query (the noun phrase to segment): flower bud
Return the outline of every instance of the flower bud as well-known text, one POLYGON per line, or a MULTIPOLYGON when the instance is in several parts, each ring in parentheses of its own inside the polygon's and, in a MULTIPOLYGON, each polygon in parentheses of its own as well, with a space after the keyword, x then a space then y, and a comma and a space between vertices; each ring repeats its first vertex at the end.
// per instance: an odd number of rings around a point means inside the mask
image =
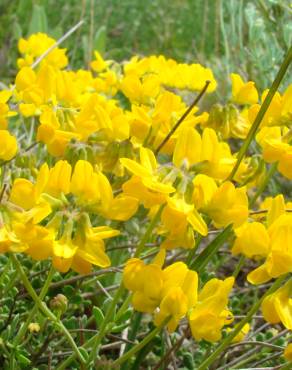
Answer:
POLYGON ((28 328, 31 334, 32 333, 38 333, 40 330, 40 325, 37 323, 32 322, 32 323, 29 324, 28 328))
POLYGON ((68 300, 67 297, 62 294, 57 294, 50 302, 50 308, 55 311, 60 311, 58 312, 64 313, 67 309, 68 304, 68 300))

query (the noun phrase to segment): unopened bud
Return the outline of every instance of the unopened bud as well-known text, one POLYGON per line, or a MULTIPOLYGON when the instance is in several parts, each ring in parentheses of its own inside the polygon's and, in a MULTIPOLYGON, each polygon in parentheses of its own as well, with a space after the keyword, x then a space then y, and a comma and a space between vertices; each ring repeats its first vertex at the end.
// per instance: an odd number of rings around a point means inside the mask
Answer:
POLYGON ((33 323, 33 322, 29 324, 28 328, 31 334, 32 333, 38 333, 40 330, 40 325, 37 323, 33 323))
POLYGON ((67 309, 68 304, 68 300, 67 297, 62 294, 57 294, 50 302, 50 308, 55 311, 60 311, 58 312, 64 313, 67 309))

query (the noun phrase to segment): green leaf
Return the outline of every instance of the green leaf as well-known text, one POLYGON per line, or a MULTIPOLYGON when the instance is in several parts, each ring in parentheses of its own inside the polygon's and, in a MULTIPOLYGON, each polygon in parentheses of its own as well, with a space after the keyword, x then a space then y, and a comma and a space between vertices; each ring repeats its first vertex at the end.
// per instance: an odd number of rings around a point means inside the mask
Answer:
POLYGON ((129 323, 125 323, 120 325, 114 326, 112 327, 111 332, 115 333, 119 333, 129 326, 129 323))
POLYGON ((79 346, 79 350, 85 360, 87 361, 89 357, 88 353, 84 348, 80 347, 79 346))
POLYGON ((32 11, 32 14, 29 26, 28 35, 38 32, 48 33, 48 25, 47 18, 44 7, 40 5, 34 3, 32 11))
POLYGON ((202 271, 209 261, 217 252, 220 247, 225 241, 228 237, 232 235, 232 225, 230 225, 224 229, 200 254, 196 258, 191 266, 191 269, 195 270, 198 272, 202 271))
POLYGON ((93 313, 96 323, 97 327, 99 328, 101 325, 104 319, 104 317, 103 313, 100 308, 99 308, 95 306, 93 308, 93 313))
POLYGON ((30 359, 25 356, 24 355, 20 353, 16 353, 16 357, 19 362, 20 363, 24 365, 29 365, 31 363, 30 359))
POLYGON ((101 26, 97 31, 95 35, 93 45, 93 49, 99 51, 102 55, 105 51, 107 34, 106 26, 101 26))
POLYGON ((22 37, 23 31, 21 26, 18 21, 15 21, 13 27, 13 34, 16 40, 20 39, 22 37))

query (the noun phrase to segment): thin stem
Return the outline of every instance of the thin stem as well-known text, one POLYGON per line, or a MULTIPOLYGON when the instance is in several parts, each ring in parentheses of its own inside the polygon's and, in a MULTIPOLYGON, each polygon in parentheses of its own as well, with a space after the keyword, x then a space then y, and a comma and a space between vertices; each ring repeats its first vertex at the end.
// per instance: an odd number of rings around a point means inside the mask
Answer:
POLYGON ((111 320, 114 313, 114 311, 119 300, 121 296, 124 291, 124 287, 121 283, 117 291, 116 292, 114 297, 107 311, 101 326, 99 332, 94 341, 94 343, 88 360, 88 364, 93 361, 94 361, 97 355, 97 351, 102 339, 106 334, 108 330, 108 324, 111 320))
POLYGON ((137 247, 134 257, 139 257, 145 245, 149 239, 153 230, 160 218, 162 211, 164 207, 164 204, 160 206, 160 207, 148 226, 148 227, 140 242, 137 247))
POLYGON ((209 357, 199 366, 198 370, 204 370, 208 368, 225 349, 236 335, 240 332, 244 325, 251 321, 253 315, 257 312, 263 301, 266 297, 272 293, 281 286, 282 282, 286 279, 287 275, 279 277, 260 299, 255 303, 249 311, 245 318, 239 323, 237 325, 225 338, 209 357))
POLYGON ((88 53, 87 57, 88 67, 90 62, 91 61, 93 49, 94 25, 94 0, 90 0, 90 27, 89 31, 88 48, 88 53))
POLYGON ((123 363, 133 356, 136 353, 140 350, 154 338, 162 329, 167 323, 168 322, 170 318, 167 318, 167 319, 163 321, 163 323, 150 332, 141 342, 137 344, 121 357, 114 361, 112 364, 113 367, 117 366, 123 363))
POLYGON ((189 332, 189 328, 187 327, 184 332, 181 336, 179 340, 170 348, 168 350, 165 354, 159 361, 152 370, 158 370, 164 363, 164 368, 166 368, 169 362, 169 358, 176 350, 176 353, 183 343, 184 340, 187 336, 189 332))
POLYGON ((277 168, 277 163, 273 163, 270 167, 265 177, 252 198, 249 203, 251 208, 255 203, 258 198, 262 193, 266 187, 270 180, 274 174, 277 168))
POLYGON ((245 262, 245 256, 243 255, 241 255, 234 271, 232 275, 235 279, 236 279, 239 273, 245 262))
POLYGON ((229 346, 230 349, 236 347, 238 347, 248 345, 255 345, 260 346, 267 347, 278 350, 284 350, 284 347, 280 346, 265 342, 259 341, 243 341, 243 342, 232 344, 234 345, 229 346))
POLYGON ((66 327, 63 324, 50 310, 46 305, 40 298, 36 293, 29 281, 26 274, 16 256, 12 252, 11 258, 15 268, 19 274, 26 289, 38 307, 43 313, 49 319, 54 322, 57 328, 62 331, 81 363, 86 363, 84 358, 66 327))
POLYGON ((122 316, 129 306, 132 298, 132 294, 128 294, 128 295, 121 306, 116 315, 115 320, 118 321, 122 316))
POLYGON ((226 67, 227 75, 229 75, 229 69, 230 53, 228 41, 228 39, 225 27, 224 18, 223 13, 224 15, 224 3, 221 1, 223 0, 219 0, 220 4, 219 3, 219 8, 220 12, 219 13, 220 21, 220 25, 223 41, 225 54, 226 60, 226 67))
MULTIPOLYGON (((124 291, 124 287, 123 288, 122 282, 114 297, 112 301, 106 314, 101 327, 99 333, 96 338, 90 355, 88 360, 89 362, 93 361, 96 356, 98 347, 102 339, 107 331, 107 325, 112 317, 114 311, 117 303, 121 296, 124 291)), ((156 214, 151 221, 136 250, 135 257, 139 257, 142 251, 159 219, 164 206, 162 204, 156 214)))
POLYGON ((191 263, 196 254, 196 252, 203 238, 202 235, 199 234, 196 241, 194 248, 192 248, 189 252, 186 260, 186 264, 189 266, 191 263))
MULTIPOLYGON (((33 318, 37 311, 38 307, 37 303, 35 303, 34 307, 33 307, 28 316, 26 321, 21 327, 14 341, 14 345, 17 346, 26 332, 29 325, 32 322, 33 318)), ((54 268, 52 264, 51 267, 47 276, 47 278, 43 287, 38 298, 42 301, 46 295, 49 289, 54 273, 54 268)))
POLYGON ((38 58, 35 61, 31 66, 32 69, 36 67, 47 55, 57 47, 64 41, 81 26, 84 22, 85 21, 81 20, 74 26, 70 29, 55 43, 49 48, 38 58))
POLYGON ((292 46, 291 46, 280 68, 264 101, 261 106, 259 111, 253 123, 245 140, 238 153, 237 160, 235 165, 227 179, 228 180, 232 180, 236 173, 238 168, 246 153, 256 133, 267 110, 274 96, 277 91, 280 84, 291 62, 292 58, 292 46))
MULTIPOLYGON (((108 326, 109 323, 112 318, 115 308, 118 302, 124 291, 124 287, 122 283, 121 283, 109 307, 99 331, 99 333, 93 337, 84 344, 83 348, 87 348, 92 345, 92 350, 87 363, 93 362, 96 357, 98 348, 103 338, 109 331, 108 326)), ((159 219, 164 206, 162 204, 154 217, 151 221, 146 231, 137 247, 136 254, 135 252, 135 257, 139 257, 153 230, 159 219)), ((69 358, 62 363, 56 370, 61 370, 66 369, 67 366, 74 360, 75 354, 72 354, 69 358)))
POLYGON ((208 0, 205 0, 204 3, 203 14, 202 21, 203 19, 202 26, 202 32, 200 33, 201 37, 201 41, 200 50, 203 56, 204 54, 205 56, 205 41, 207 32, 208 16, 209 9, 208 4, 208 0))
POLYGON ((193 109, 196 105, 201 99, 205 93, 211 81, 206 80, 205 85, 201 91, 190 106, 188 108, 185 112, 173 127, 157 148, 155 151, 155 155, 157 155, 169 140, 171 137, 173 135, 180 125, 185 119, 193 109))
POLYGON ((208 263, 214 256, 217 252, 220 247, 232 234, 232 225, 229 225, 217 236, 210 243, 195 259, 190 266, 190 268, 195 270, 198 272, 203 271, 203 270, 208 263))
MULTIPOLYGON (((245 363, 250 361, 250 359, 252 359, 258 356, 258 349, 256 348, 254 349, 252 349, 246 352, 242 355, 236 358, 230 362, 228 364, 229 367, 234 366, 238 367, 245 363)), ((284 335, 289 331, 286 329, 270 339, 266 342, 273 342, 284 335)), ((258 330, 262 328, 263 329, 263 327, 260 328, 253 333, 253 336, 257 335, 255 334, 257 333, 262 331, 262 330, 258 330)), ((225 370, 225 365, 224 367, 221 367, 217 370, 225 370)), ((287 338, 286 338, 287 340, 289 339, 287 338)))

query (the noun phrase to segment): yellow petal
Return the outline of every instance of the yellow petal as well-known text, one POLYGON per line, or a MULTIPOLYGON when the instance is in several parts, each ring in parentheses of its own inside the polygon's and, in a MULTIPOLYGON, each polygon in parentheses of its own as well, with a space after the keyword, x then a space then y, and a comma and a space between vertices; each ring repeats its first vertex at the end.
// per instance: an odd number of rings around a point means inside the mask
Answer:
POLYGON ((208 228, 205 222, 196 209, 195 209, 190 213, 188 214, 187 219, 190 224, 191 224, 195 231, 199 232, 201 235, 206 236, 208 233, 208 228))
POLYGON ((151 173, 148 169, 144 167, 140 164, 133 160, 126 158, 121 158, 120 161, 123 166, 132 173, 135 174, 135 175, 143 178, 144 177, 151 177, 151 173))

